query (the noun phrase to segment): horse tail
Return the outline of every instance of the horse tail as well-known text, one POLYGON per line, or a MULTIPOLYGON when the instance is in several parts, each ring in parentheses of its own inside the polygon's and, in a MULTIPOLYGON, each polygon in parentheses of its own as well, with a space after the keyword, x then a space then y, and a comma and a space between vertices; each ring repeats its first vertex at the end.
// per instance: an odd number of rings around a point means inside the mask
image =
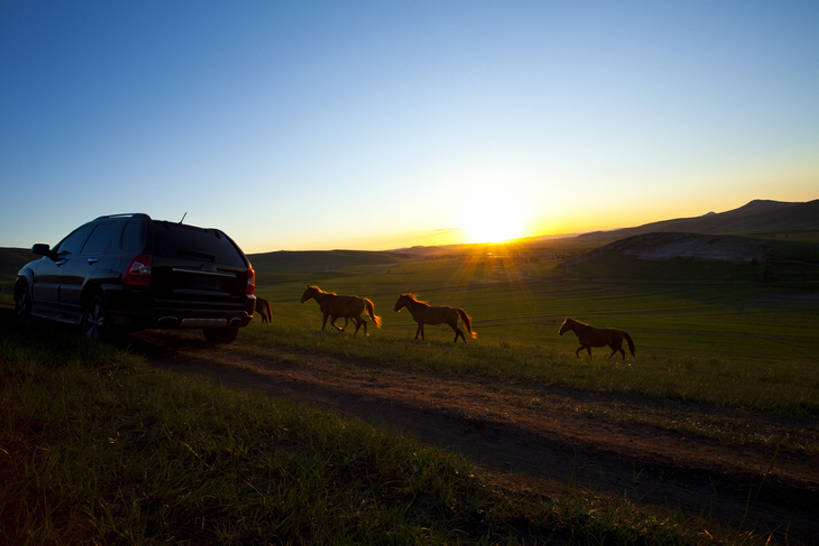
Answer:
POLYGON ((367 298, 363 298, 366 309, 368 314, 378 328, 381 328, 382 320, 380 316, 375 315, 374 310, 374 305, 372 301, 367 298))
POLYGON ((631 337, 627 332, 623 332, 623 335, 627 342, 632 356, 633 358, 635 355, 635 346, 633 341, 631 337))
POLYGON ((477 339, 477 332, 473 331, 471 325, 471 320, 468 314, 461 308, 457 308, 456 310, 460 316, 467 329, 473 339, 477 339))

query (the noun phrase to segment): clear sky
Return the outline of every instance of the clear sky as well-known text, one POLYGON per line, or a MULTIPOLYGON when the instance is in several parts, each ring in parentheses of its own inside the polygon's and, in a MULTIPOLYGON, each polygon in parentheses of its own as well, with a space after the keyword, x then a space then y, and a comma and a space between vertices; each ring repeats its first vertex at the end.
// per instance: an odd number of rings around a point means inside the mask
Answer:
POLYGON ((735 208, 756 197, 799 202, 819 198, 819 1, 560 2, 470 1, 276 2, 0 0, 0 246, 30 247, 33 242, 54 243, 79 224, 103 214, 136 211, 171 220, 224 229, 249 253, 282 249, 385 248, 612 228, 735 208))

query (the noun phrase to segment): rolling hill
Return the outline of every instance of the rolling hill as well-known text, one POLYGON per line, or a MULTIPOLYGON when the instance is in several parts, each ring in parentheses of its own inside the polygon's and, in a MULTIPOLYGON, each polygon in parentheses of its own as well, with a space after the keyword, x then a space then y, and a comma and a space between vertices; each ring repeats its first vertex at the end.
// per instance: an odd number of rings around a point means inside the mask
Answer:
POLYGON ((401 260, 401 256, 395 253, 371 251, 345 250, 313 251, 281 251, 247 255, 256 270, 281 273, 290 272, 306 272, 327 271, 354 266, 391 264, 401 260))
POLYGON ((727 235, 767 236, 787 233, 810 232, 819 232, 819 199, 807 202, 783 202, 768 200, 754 200, 739 208, 721 213, 710 212, 701 216, 688 218, 681 218, 649 223, 640 226, 606 231, 597 231, 578 236, 578 238, 588 240, 611 241, 654 232, 678 232, 727 235))
POLYGON ((769 281, 784 280, 815 284, 819 279, 819 243, 752 238, 742 236, 671 232, 654 232, 635 235, 606 244, 562 263, 562 268, 567 274, 585 277, 680 281, 711 280, 769 281))
POLYGON ((39 257, 33 253, 29 249, 2 247, 0 250, 0 283, 14 281, 19 270, 24 264, 39 257))

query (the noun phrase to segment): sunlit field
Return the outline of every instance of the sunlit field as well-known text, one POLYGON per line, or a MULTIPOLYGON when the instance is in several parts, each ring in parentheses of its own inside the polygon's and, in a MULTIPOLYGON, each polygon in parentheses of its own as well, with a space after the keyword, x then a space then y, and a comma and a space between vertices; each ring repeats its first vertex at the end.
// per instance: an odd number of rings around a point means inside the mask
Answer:
MULTIPOLYGON (((399 431, 391 431, 275 398, 271 401, 151 368, 176 365, 181 373, 207 355, 200 368, 219 384, 246 373, 244 390, 288 380, 287 371, 347 384, 391 384, 393 394, 414 379, 472 386, 480 396, 525 397, 521 409, 547 418, 581 416, 587 423, 640 433, 697 439, 682 467, 696 460, 697 445, 710 442, 729 453, 747 453, 776 465, 819 457, 815 423, 819 408, 819 379, 814 356, 819 310, 812 277, 802 274, 769 281, 756 265, 700 265, 685 262, 644 265, 610 263, 593 270, 566 266, 565 258, 584 250, 575 246, 532 252, 490 246, 425 257, 384 254, 308 253, 277 263, 269 255, 251 256, 257 272, 257 294, 270 300, 274 323, 265 326, 258 316, 229 347, 209 348, 198 331, 146 332, 110 345, 92 343, 66 328, 34 320, 18 321, 11 316, 10 284, 2 290, 7 335, 0 345, 5 366, 0 392, 9 408, 0 434, 1 448, 31 465, 11 464, 0 508, 23 524, 1 528, 8 539, 68 540, 153 541, 182 536, 210 541, 257 541, 275 536, 291 541, 415 542, 542 540, 591 543, 688 543, 705 541, 764 544, 773 528, 743 520, 722 528, 707 506, 710 490, 698 497, 695 512, 670 514, 666 506, 638 506, 591 485, 575 485, 573 474, 547 474, 564 483, 553 497, 508 488, 504 477, 448 451, 432 448, 399 431), (298 302, 307 283, 340 293, 371 297, 384 327, 369 323, 369 334, 320 330, 323 318, 315 301, 298 302), (392 311, 402 292, 413 292, 431 304, 461 307, 471 315, 478 339, 456 344, 448 325, 426 325, 426 341, 414 340, 416 325, 408 311, 392 311), (577 357, 574 333, 556 334, 567 315, 597 326, 628 330, 636 343, 636 357, 608 359, 607 347, 577 357), (48 343, 34 343, 45 331, 48 343), (631 267, 649 268, 636 276, 631 267)), ((433 398, 441 392, 431 388, 432 406, 441 422, 468 410, 469 399, 433 398)), ((491 413, 464 413, 463 422, 495 427, 491 413)), ((637 492, 640 478, 627 472, 619 475, 637 492)), ((785 530, 791 514, 783 512, 772 523, 785 530)), ((405 404, 399 396, 378 407, 405 404)), ((810 488, 796 490, 802 499, 810 498, 810 488)), ((741 477, 744 459, 734 463, 741 477)))
POLYGON ((271 301, 274 317, 272 328, 255 323, 239 337, 259 344, 280 344, 383 361, 387 365, 438 368, 452 372, 535 380, 617 392, 639 392, 655 396, 702 400, 802 413, 816 413, 819 399, 819 374, 813 364, 819 315, 819 301, 801 285, 715 279, 690 281, 675 275, 674 264, 666 264, 669 279, 619 281, 573 277, 551 262, 527 262, 486 253, 477 256, 403 261, 383 265, 346 268, 342 273, 306 273, 296 282, 290 273, 260 272, 257 292, 271 301), (356 294, 371 298, 384 322, 380 330, 370 324, 369 337, 352 336, 352 324, 343 334, 328 328, 320 334, 322 316, 315 302, 299 303, 299 296, 308 282, 341 294, 356 294), (448 305, 465 308, 479 337, 465 346, 452 344, 453 333, 447 325, 426 326, 426 341, 414 341, 416 324, 406 310, 396 313, 392 309, 399 294, 412 291, 432 305, 448 305), (637 348, 636 358, 608 357, 608 348, 593 349, 591 359, 584 353, 575 358, 578 343, 573 333, 556 335, 563 318, 569 316, 596 326, 624 329, 631 333, 637 348))

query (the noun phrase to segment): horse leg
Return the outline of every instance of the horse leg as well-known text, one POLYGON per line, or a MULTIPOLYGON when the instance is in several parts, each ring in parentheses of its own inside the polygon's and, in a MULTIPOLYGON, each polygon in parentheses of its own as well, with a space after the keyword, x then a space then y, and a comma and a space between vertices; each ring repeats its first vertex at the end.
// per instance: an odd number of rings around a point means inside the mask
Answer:
POLYGON ((328 316, 328 314, 324 314, 322 327, 321 330, 324 331, 325 329, 326 324, 328 316))
MULTIPOLYGON (((335 328, 337 331, 342 332, 343 328, 338 327, 335 323, 335 322, 338 318, 338 316, 334 315, 331 321, 331 326, 335 328)), ((345 323, 344 327, 346 328, 347 324, 347 319, 345 316, 345 323)))
POLYGON ((364 334, 366 337, 367 333, 367 325, 366 320, 359 316, 360 317, 353 317, 353 320, 356 324, 356 329, 354 333, 354 336, 358 331, 359 329, 363 324, 364 328, 364 334))
POLYGON ((422 321, 419 326, 422 340, 425 340, 424 331, 424 324, 422 321))
POLYGON ((455 333, 454 341, 456 344, 459 336, 464 339, 464 343, 466 343, 465 337, 462 330, 458 327, 456 323, 448 323, 455 333))
POLYGON ((576 351, 576 357, 579 358, 579 352, 585 348, 585 346, 581 345, 576 351))
POLYGON ((608 358, 609 359, 615 354, 619 351, 622 351, 621 346, 622 345, 615 342, 611 342, 613 343, 609 343, 609 347, 613 350, 612 351, 608 358))
POLYGON ((617 343, 612 343, 608 345, 612 348, 612 352, 608 357, 609 359, 615 354, 619 351, 620 352, 622 356, 622 360, 625 360, 625 352, 622 347, 622 339, 617 343))
POLYGON ((421 331, 421 323, 419 322, 417 327, 415 336, 415 340, 418 340, 418 337, 421 331))

